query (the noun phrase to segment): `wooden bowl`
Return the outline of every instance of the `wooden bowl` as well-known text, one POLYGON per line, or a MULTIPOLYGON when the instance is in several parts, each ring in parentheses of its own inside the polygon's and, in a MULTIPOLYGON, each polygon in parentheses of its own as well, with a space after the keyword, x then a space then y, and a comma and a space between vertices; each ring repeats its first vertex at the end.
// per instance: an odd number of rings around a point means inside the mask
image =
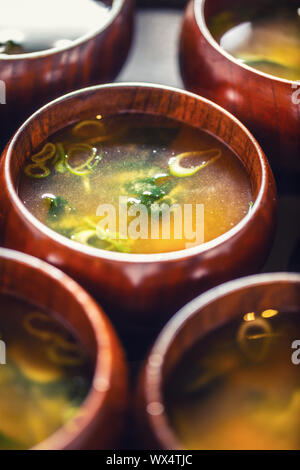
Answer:
POLYGON ((95 366, 92 388, 76 416, 57 432, 35 447, 35 449, 61 450, 82 449, 110 449, 117 445, 127 403, 127 372, 122 351, 117 338, 110 324, 103 311, 87 293, 74 281, 57 269, 35 258, 13 251, 0 248, 0 292, 28 301, 35 306, 53 311, 72 327, 93 359, 95 366))
POLYGON ((264 264, 273 239, 276 204, 276 192, 274 180, 266 158, 254 138, 238 120, 216 105, 195 95, 171 88, 142 84, 115 84, 90 88, 69 94, 49 104, 34 114, 18 131, 3 154, 0 171, 0 232, 3 245, 33 255, 59 267, 77 280, 101 301, 101 305, 112 315, 117 325, 144 326, 148 329, 161 326, 175 311, 204 290, 234 277, 255 272, 264 264), (32 216, 18 197, 18 182, 24 162, 46 138, 72 122, 94 116, 100 112, 104 116, 125 112, 137 112, 169 117, 208 131, 230 146, 244 164, 252 184, 254 205, 250 214, 231 230, 213 241, 181 251, 159 254, 129 254, 106 251, 80 245, 52 231, 32 216))
POLYGON ((0 115, 1 123, 0 136, 5 145, 12 134, 18 127, 31 113, 42 105, 63 94, 82 87, 111 81, 116 77, 125 61, 131 44, 133 29, 133 15, 134 11, 133 0, 105 0, 113 6, 106 22, 97 29, 76 40, 70 46, 37 52, 13 55, 2 55, 0 63, 0 80, 5 81, 6 93, 6 104, 0 105, 0 115))
POLYGON ((184 307, 164 328, 152 349, 146 362, 139 383, 137 416, 143 448, 170 449, 184 449, 184 444, 180 442, 170 424, 165 410, 164 395, 164 387, 168 378, 176 366, 187 352, 197 343, 208 334, 224 325, 232 320, 241 316, 241 312, 263 311, 270 308, 274 308, 280 311, 299 312, 300 308, 300 274, 275 273, 258 275, 229 282, 210 291, 197 298, 184 307))
MULTIPOLYGON (((277 171, 279 183, 290 190, 293 182, 296 189, 299 185, 300 167, 300 115, 299 111, 300 101, 300 85, 295 82, 275 77, 249 67, 241 63, 221 48, 212 36, 207 25, 210 18, 225 7, 229 8, 234 4, 233 0, 191 0, 187 8, 180 40, 180 59, 182 75, 185 85, 188 89, 212 100, 231 112, 247 125, 259 141, 267 155, 273 168, 277 171)), ((245 0, 245 4, 249 3, 253 4, 253 0, 245 0)), ((287 0, 294 4, 295 0, 287 0)))

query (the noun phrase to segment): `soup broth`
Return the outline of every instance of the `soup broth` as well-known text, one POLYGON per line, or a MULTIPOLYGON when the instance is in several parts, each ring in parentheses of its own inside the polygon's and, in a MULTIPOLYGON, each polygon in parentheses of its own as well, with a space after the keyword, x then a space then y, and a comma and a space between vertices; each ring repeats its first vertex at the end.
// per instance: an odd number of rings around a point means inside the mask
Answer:
POLYGON ((0 54, 16 54, 33 52, 71 45, 73 41, 102 26, 109 16, 111 2, 95 0, 46 0, 9 0, 5 5, 5 14, 1 15, 0 22, 0 54))
POLYGON ((242 62, 263 72, 279 77, 296 81, 300 79, 300 2, 285 2, 281 0, 264 0, 259 2, 254 2, 244 6, 238 3, 229 10, 222 11, 210 20, 209 27, 211 32, 214 37, 224 49, 242 62))
POLYGON ((228 450, 249 449, 253 450, 300 449, 300 377, 298 367, 293 363, 292 356, 293 352, 292 343, 300 338, 300 313, 279 313, 275 310, 268 310, 260 314, 250 313, 244 316, 243 322, 234 322, 209 335, 192 349, 174 372, 166 387, 165 400, 170 421, 181 441, 187 449, 228 450))
POLYGON ((0 331, 1 349, 0 372, 0 449, 28 449, 44 440, 64 425, 75 415, 90 389, 92 376, 92 364, 83 347, 72 333, 51 314, 41 311, 28 304, 14 298, 0 294, 0 331))
POLYGON ((213 137, 199 130, 168 119, 146 115, 122 115, 80 122, 54 135, 46 145, 26 163, 18 194, 28 209, 39 219, 51 228, 75 241, 108 250, 132 253, 156 253, 178 250, 216 238, 233 227, 248 214, 251 205, 252 193, 249 178, 241 162, 231 150, 213 137), (197 215, 196 204, 204 205, 204 219, 197 215), (203 227, 203 238, 197 236, 203 227), (167 210, 175 205, 174 212, 167 210), (192 230, 187 234, 187 225, 192 230), (108 205, 107 211, 101 211, 108 205), (189 203, 190 213, 186 207, 189 203))

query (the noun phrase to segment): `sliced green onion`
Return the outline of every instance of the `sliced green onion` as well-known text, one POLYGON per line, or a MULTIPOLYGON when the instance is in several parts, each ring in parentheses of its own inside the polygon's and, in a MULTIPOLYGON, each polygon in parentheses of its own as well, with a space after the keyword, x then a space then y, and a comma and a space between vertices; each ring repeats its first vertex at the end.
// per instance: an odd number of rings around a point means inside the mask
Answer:
POLYGON ((237 55, 237 58, 243 63, 249 66, 255 67, 264 66, 270 66, 275 67, 288 68, 285 64, 269 59, 263 56, 255 55, 247 55, 249 56, 243 55, 237 55))
POLYGON ((82 178, 83 186, 86 192, 86 193, 90 193, 91 189, 89 176, 88 175, 84 175, 82 178))
POLYGON ((155 174, 153 178, 154 178, 155 183, 159 185, 166 183, 171 177, 169 173, 165 172, 160 173, 156 174, 155 174))
POLYGON ((99 136, 91 137, 87 139, 85 139, 85 142, 89 144, 97 144, 111 140, 112 140, 121 134, 119 133, 116 133, 112 134, 107 134, 99 136))
POLYGON ((48 177, 51 173, 50 169, 46 166, 46 162, 54 157, 56 152, 56 148, 54 144, 50 143, 47 143, 40 152, 36 153, 37 154, 32 155, 31 159, 32 163, 26 166, 24 170, 25 174, 29 177, 39 179, 48 177))
POLYGON ((175 157, 172 157, 169 161, 169 168, 170 172, 173 176, 180 177, 186 177, 194 175, 195 173, 213 163, 220 158, 222 154, 221 150, 217 149, 208 150, 189 152, 185 152, 180 154, 175 157), (201 165, 189 167, 189 168, 181 166, 181 161, 186 158, 202 157, 206 157, 206 158, 201 165), (208 160, 207 159, 210 155, 216 153, 216 155, 208 160))

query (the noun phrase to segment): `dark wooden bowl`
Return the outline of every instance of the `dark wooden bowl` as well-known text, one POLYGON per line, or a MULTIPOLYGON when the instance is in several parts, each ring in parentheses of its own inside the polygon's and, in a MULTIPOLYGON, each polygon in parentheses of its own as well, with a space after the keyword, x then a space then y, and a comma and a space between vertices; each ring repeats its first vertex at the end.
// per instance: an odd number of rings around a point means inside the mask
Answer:
POLYGON ((117 325, 143 326, 147 329, 161 326, 175 311, 204 290, 234 277, 255 272, 264 264, 273 239, 276 204, 276 192, 274 180, 266 158, 254 138, 240 122, 227 112, 205 99, 189 93, 174 89, 152 85, 116 84, 96 87, 74 92, 55 101, 38 111, 21 127, 5 150, 1 161, 0 176, 0 229, 2 244, 36 256, 57 266, 80 282, 94 295, 101 300, 101 304, 112 316, 117 325), (18 196, 18 183, 23 164, 47 136, 75 121, 93 116, 100 112, 104 117, 127 111, 166 116, 208 131, 230 146, 244 164, 252 183, 254 206, 250 214, 231 230, 213 241, 181 251, 159 254, 129 254, 106 251, 80 245, 52 231, 30 214, 18 196))
POLYGON ((95 366, 93 385, 77 416, 46 440, 35 447, 37 449, 60 450, 83 449, 112 449, 117 445, 127 404, 127 372, 122 350, 115 334, 106 316, 102 310, 88 294, 73 280, 57 269, 35 258, 13 251, 0 248, 0 292, 14 296, 27 301, 34 305, 54 312, 71 326, 93 359, 95 366))
POLYGON ((262 274, 229 282, 206 293, 192 301, 173 317, 161 333, 150 353, 140 377, 138 396, 137 416, 143 448, 170 449, 183 449, 184 447, 175 434, 170 424, 165 410, 164 395, 164 387, 167 379, 183 357, 194 345, 208 334, 224 325, 233 319, 241 316, 241 312, 263 311, 270 308, 285 312, 300 312, 300 274, 274 273, 276 274, 262 274))
POLYGON ((106 23, 99 28, 73 42, 71 46, 62 48, 30 53, 15 55, 2 56, 0 62, 0 80, 5 81, 6 91, 6 104, 0 104, 0 118, 1 124, 0 137, 5 145, 12 134, 18 127, 31 113, 42 105, 63 94, 82 87, 111 81, 116 77, 125 61, 131 44, 133 29, 133 15, 134 11, 133 0, 107 0, 107 3, 113 5, 111 13, 106 23))
MULTIPOLYGON (((299 185, 300 167, 300 98, 300 85, 295 82, 274 77, 244 65, 222 49, 212 36, 207 26, 208 20, 225 6, 229 9, 234 0, 191 0, 187 8, 181 35, 180 48, 180 59, 182 75, 185 85, 188 89, 212 100, 231 112, 244 122, 254 134, 266 153, 272 166, 278 174, 279 181, 291 191, 292 180, 296 189, 299 185), (288 176, 293 176, 293 180, 289 179, 284 179, 283 171, 288 176)), ((249 3, 253 4, 253 0, 245 0, 245 4, 249 3)), ((295 0, 287 0, 294 4, 295 0)))

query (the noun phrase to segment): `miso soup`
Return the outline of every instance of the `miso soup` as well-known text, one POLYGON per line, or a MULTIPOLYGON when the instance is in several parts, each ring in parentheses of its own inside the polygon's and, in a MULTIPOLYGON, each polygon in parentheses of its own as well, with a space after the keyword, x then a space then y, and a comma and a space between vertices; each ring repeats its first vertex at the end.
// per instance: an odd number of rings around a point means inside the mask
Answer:
POLYGON ((172 374, 165 391, 165 401, 170 422, 177 435, 187 449, 221 450, 300 450, 300 373, 292 354, 300 355, 292 347, 294 340, 300 340, 300 313, 281 313, 272 309, 259 313, 253 312, 245 315, 242 321, 236 321, 208 335, 190 351, 172 374))
POLYGON ((25 165, 19 189, 19 195, 28 209, 40 220, 52 229, 76 242, 107 250, 131 253, 157 253, 179 250, 211 240, 230 230, 251 211, 252 190, 249 178, 240 160, 228 147, 207 133, 172 120, 148 115, 124 115, 116 116, 82 121, 61 131, 44 143, 25 165))
POLYGON ((0 338, 1 342, 0 371, 0 450, 7 449, 27 449, 41 442, 67 423, 75 415, 86 397, 91 385, 93 371, 91 362, 83 346, 77 339, 70 329, 57 320, 55 316, 17 299, 0 294, 0 338))
POLYGON ((112 1, 88 0, 8 0, 3 7, 3 13, 0 18, 0 54, 17 54, 34 52, 71 45, 73 41, 78 39, 93 30, 101 28, 109 17, 112 1))
POLYGON ((279 77, 296 81, 300 79, 300 3, 296 1, 287 2, 282 0, 263 0, 259 2, 248 2, 244 5, 240 2, 232 6, 227 10, 223 10, 212 18, 209 22, 209 28, 213 36, 226 51, 242 62, 263 72, 279 77))

